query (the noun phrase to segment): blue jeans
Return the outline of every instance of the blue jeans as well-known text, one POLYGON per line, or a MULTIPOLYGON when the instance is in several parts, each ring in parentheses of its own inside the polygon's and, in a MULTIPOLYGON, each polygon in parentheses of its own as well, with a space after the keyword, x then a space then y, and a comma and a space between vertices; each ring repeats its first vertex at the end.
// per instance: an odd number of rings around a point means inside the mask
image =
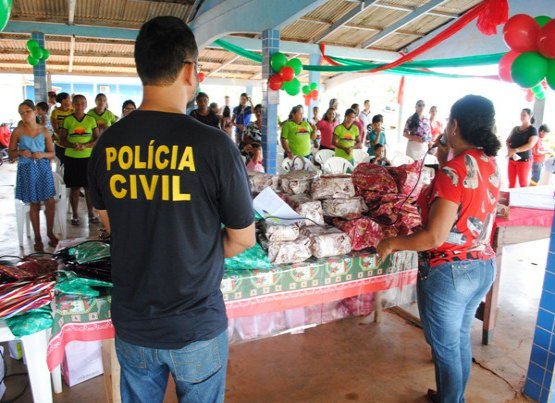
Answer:
POLYGON ((539 182, 541 176, 541 172, 543 167, 543 163, 538 163, 534 162, 532 165, 532 170, 531 181, 535 183, 533 184, 537 184, 537 182, 539 182))
POLYGON ((226 373, 228 353, 228 342, 226 330, 218 336, 209 340, 194 342, 180 349, 171 350, 147 348, 127 343, 116 337, 115 346, 121 369, 120 390, 122 403, 150 403, 163 402, 170 371, 176 384, 177 395, 180 403, 188 402, 224 402, 226 373))
POLYGON ((421 321, 427 342, 431 346, 434 359, 436 382, 439 401, 443 403, 465 403, 464 393, 470 374, 472 360, 471 325, 477 309, 481 301, 492 285, 495 275, 495 259, 491 260, 469 260, 447 263, 432 267, 421 264, 419 268, 419 276, 417 284, 417 298, 421 321))

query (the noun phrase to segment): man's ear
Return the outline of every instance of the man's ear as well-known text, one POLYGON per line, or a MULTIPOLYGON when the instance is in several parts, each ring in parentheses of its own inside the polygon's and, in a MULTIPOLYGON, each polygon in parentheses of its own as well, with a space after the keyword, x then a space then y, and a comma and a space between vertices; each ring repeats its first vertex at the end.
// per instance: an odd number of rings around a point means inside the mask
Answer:
POLYGON ((180 74, 180 79, 183 83, 184 84, 188 86, 194 87, 196 83, 196 67, 194 63, 185 63, 182 70, 180 74))

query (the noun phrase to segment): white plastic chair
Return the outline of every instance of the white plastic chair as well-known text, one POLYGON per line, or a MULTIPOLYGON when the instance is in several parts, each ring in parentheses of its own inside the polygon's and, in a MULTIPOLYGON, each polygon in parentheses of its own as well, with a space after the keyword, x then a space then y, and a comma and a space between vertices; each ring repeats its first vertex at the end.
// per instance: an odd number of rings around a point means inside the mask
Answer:
POLYGON ((282 169, 287 173, 291 171, 296 171, 301 170, 312 171, 316 172, 317 170, 309 159, 303 157, 295 156, 292 160, 288 158, 283 161, 282 165, 282 169))
MULTIPOLYGON (((364 159, 369 156, 366 150, 362 149, 353 149, 353 153, 354 163, 355 166, 362 162, 364 162, 364 159)), ((369 161, 369 157, 367 160, 369 161)))
POLYGON ((318 151, 315 155, 315 162, 322 166, 328 159, 334 157, 335 153, 333 150, 332 150, 323 149, 318 151))
POLYGON ((394 166, 398 166, 406 164, 412 164, 414 161, 414 159, 406 155, 399 152, 396 152, 390 160, 393 167, 394 166))
POLYGON ((343 158, 339 157, 332 157, 325 162, 322 167, 324 173, 331 174, 340 174, 353 172, 354 166, 350 162, 343 158))
MULTIPOLYGON (((55 204, 54 233, 58 235, 62 239, 66 239, 66 215, 68 202, 66 188, 62 178, 58 173, 52 171, 56 192, 54 197, 55 204)), ((28 238, 31 236, 30 223, 30 205, 21 201, 22 200, 15 199, 15 206, 18 237, 20 247, 23 247, 24 226, 28 238)), ((41 210, 44 210, 44 205, 41 205, 41 210)))

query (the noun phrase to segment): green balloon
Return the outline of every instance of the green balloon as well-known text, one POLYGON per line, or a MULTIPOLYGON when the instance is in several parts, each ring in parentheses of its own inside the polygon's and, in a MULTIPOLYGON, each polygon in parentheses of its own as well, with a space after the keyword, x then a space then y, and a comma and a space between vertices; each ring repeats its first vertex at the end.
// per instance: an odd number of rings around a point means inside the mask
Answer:
POLYGON ((302 88, 302 90, 303 94, 308 95, 310 92, 311 91, 310 86, 306 85, 305 84, 302 88))
POLYGON ((313 81, 310 85, 310 90, 314 90, 318 89, 318 83, 314 82, 313 81))
POLYGON ((13 1, 11 0, 0 0, 0 31, 2 31, 8 23, 12 8, 12 5, 13 1))
POLYGON ((516 58, 513 62, 511 68, 511 76, 514 82, 525 88, 532 88, 541 82, 546 75, 548 65, 547 60, 541 54, 534 52, 525 52, 516 58))
POLYGON ((535 94, 535 96, 537 100, 541 100, 545 99, 545 92, 542 92, 538 94, 535 94))
POLYGON ((295 76, 299 75, 302 71, 303 69, 301 60, 297 58, 292 58, 294 59, 289 60, 286 65, 292 67, 295 73, 295 76))
POLYGON ((552 18, 547 16, 542 16, 544 15, 535 17, 536 22, 537 22, 540 27, 540 28, 546 25, 552 18))
POLYGON ((287 64, 287 58, 283 53, 280 52, 274 53, 271 58, 271 66, 273 70, 277 73, 279 73, 282 68, 287 64))
POLYGON ((26 44, 27 49, 31 52, 33 48, 39 48, 40 46, 39 42, 37 40, 31 39, 32 40, 28 40, 26 44))
POLYGON ((555 59, 550 59, 552 60, 548 60, 548 64, 546 76, 546 80, 549 87, 553 90, 555 90, 555 59))
POLYGON ((42 58, 43 60, 47 60, 50 56, 50 53, 48 49, 42 48, 42 58))
POLYGON ((43 52, 41 48, 39 47, 35 47, 37 48, 33 48, 30 50, 30 54, 33 58, 41 60, 43 56, 43 52))
POLYGON ((34 58, 32 55, 30 55, 27 57, 27 61, 31 66, 35 66, 39 63, 39 59, 34 58))
POLYGON ((301 85, 300 81, 296 78, 292 78, 294 79, 288 82, 284 82, 282 89, 289 95, 293 96, 298 95, 301 89, 301 85))
POLYGON ((543 92, 543 88, 541 84, 541 83, 531 88, 532 93, 536 95, 542 92, 543 92))

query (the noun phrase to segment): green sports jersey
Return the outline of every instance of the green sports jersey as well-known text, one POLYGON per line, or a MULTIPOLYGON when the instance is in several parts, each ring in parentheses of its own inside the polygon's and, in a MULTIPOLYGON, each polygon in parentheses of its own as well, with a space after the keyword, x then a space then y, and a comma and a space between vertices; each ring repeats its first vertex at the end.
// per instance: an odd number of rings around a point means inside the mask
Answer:
MULTIPOLYGON (((353 123, 348 130, 343 124, 339 124, 334 130, 333 136, 339 139, 338 143, 342 147, 346 147, 353 148, 357 141, 359 137, 359 131, 358 127, 353 123)), ((334 156, 344 158, 352 162, 353 160, 353 153, 348 154, 343 150, 337 147, 336 147, 334 156)))
POLYGON ((87 114, 95 119, 99 128, 104 129, 109 127, 114 124, 117 120, 117 118, 110 110, 106 109, 103 113, 99 115, 94 108, 88 111, 87 114))
MULTIPOLYGON (((68 142, 73 144, 78 143, 87 143, 93 140, 93 132, 97 125, 96 120, 92 117, 86 114, 80 121, 73 114, 64 119, 63 124, 63 128, 67 131, 68 137, 68 142)), ((82 150, 78 150, 71 148, 65 148, 65 156, 73 158, 90 158, 93 147, 89 147, 82 150)))
POLYGON ((312 128, 308 122, 304 121, 298 124, 293 121, 289 120, 282 126, 281 138, 287 139, 291 152, 295 155, 304 157, 311 154, 311 140, 312 128))

